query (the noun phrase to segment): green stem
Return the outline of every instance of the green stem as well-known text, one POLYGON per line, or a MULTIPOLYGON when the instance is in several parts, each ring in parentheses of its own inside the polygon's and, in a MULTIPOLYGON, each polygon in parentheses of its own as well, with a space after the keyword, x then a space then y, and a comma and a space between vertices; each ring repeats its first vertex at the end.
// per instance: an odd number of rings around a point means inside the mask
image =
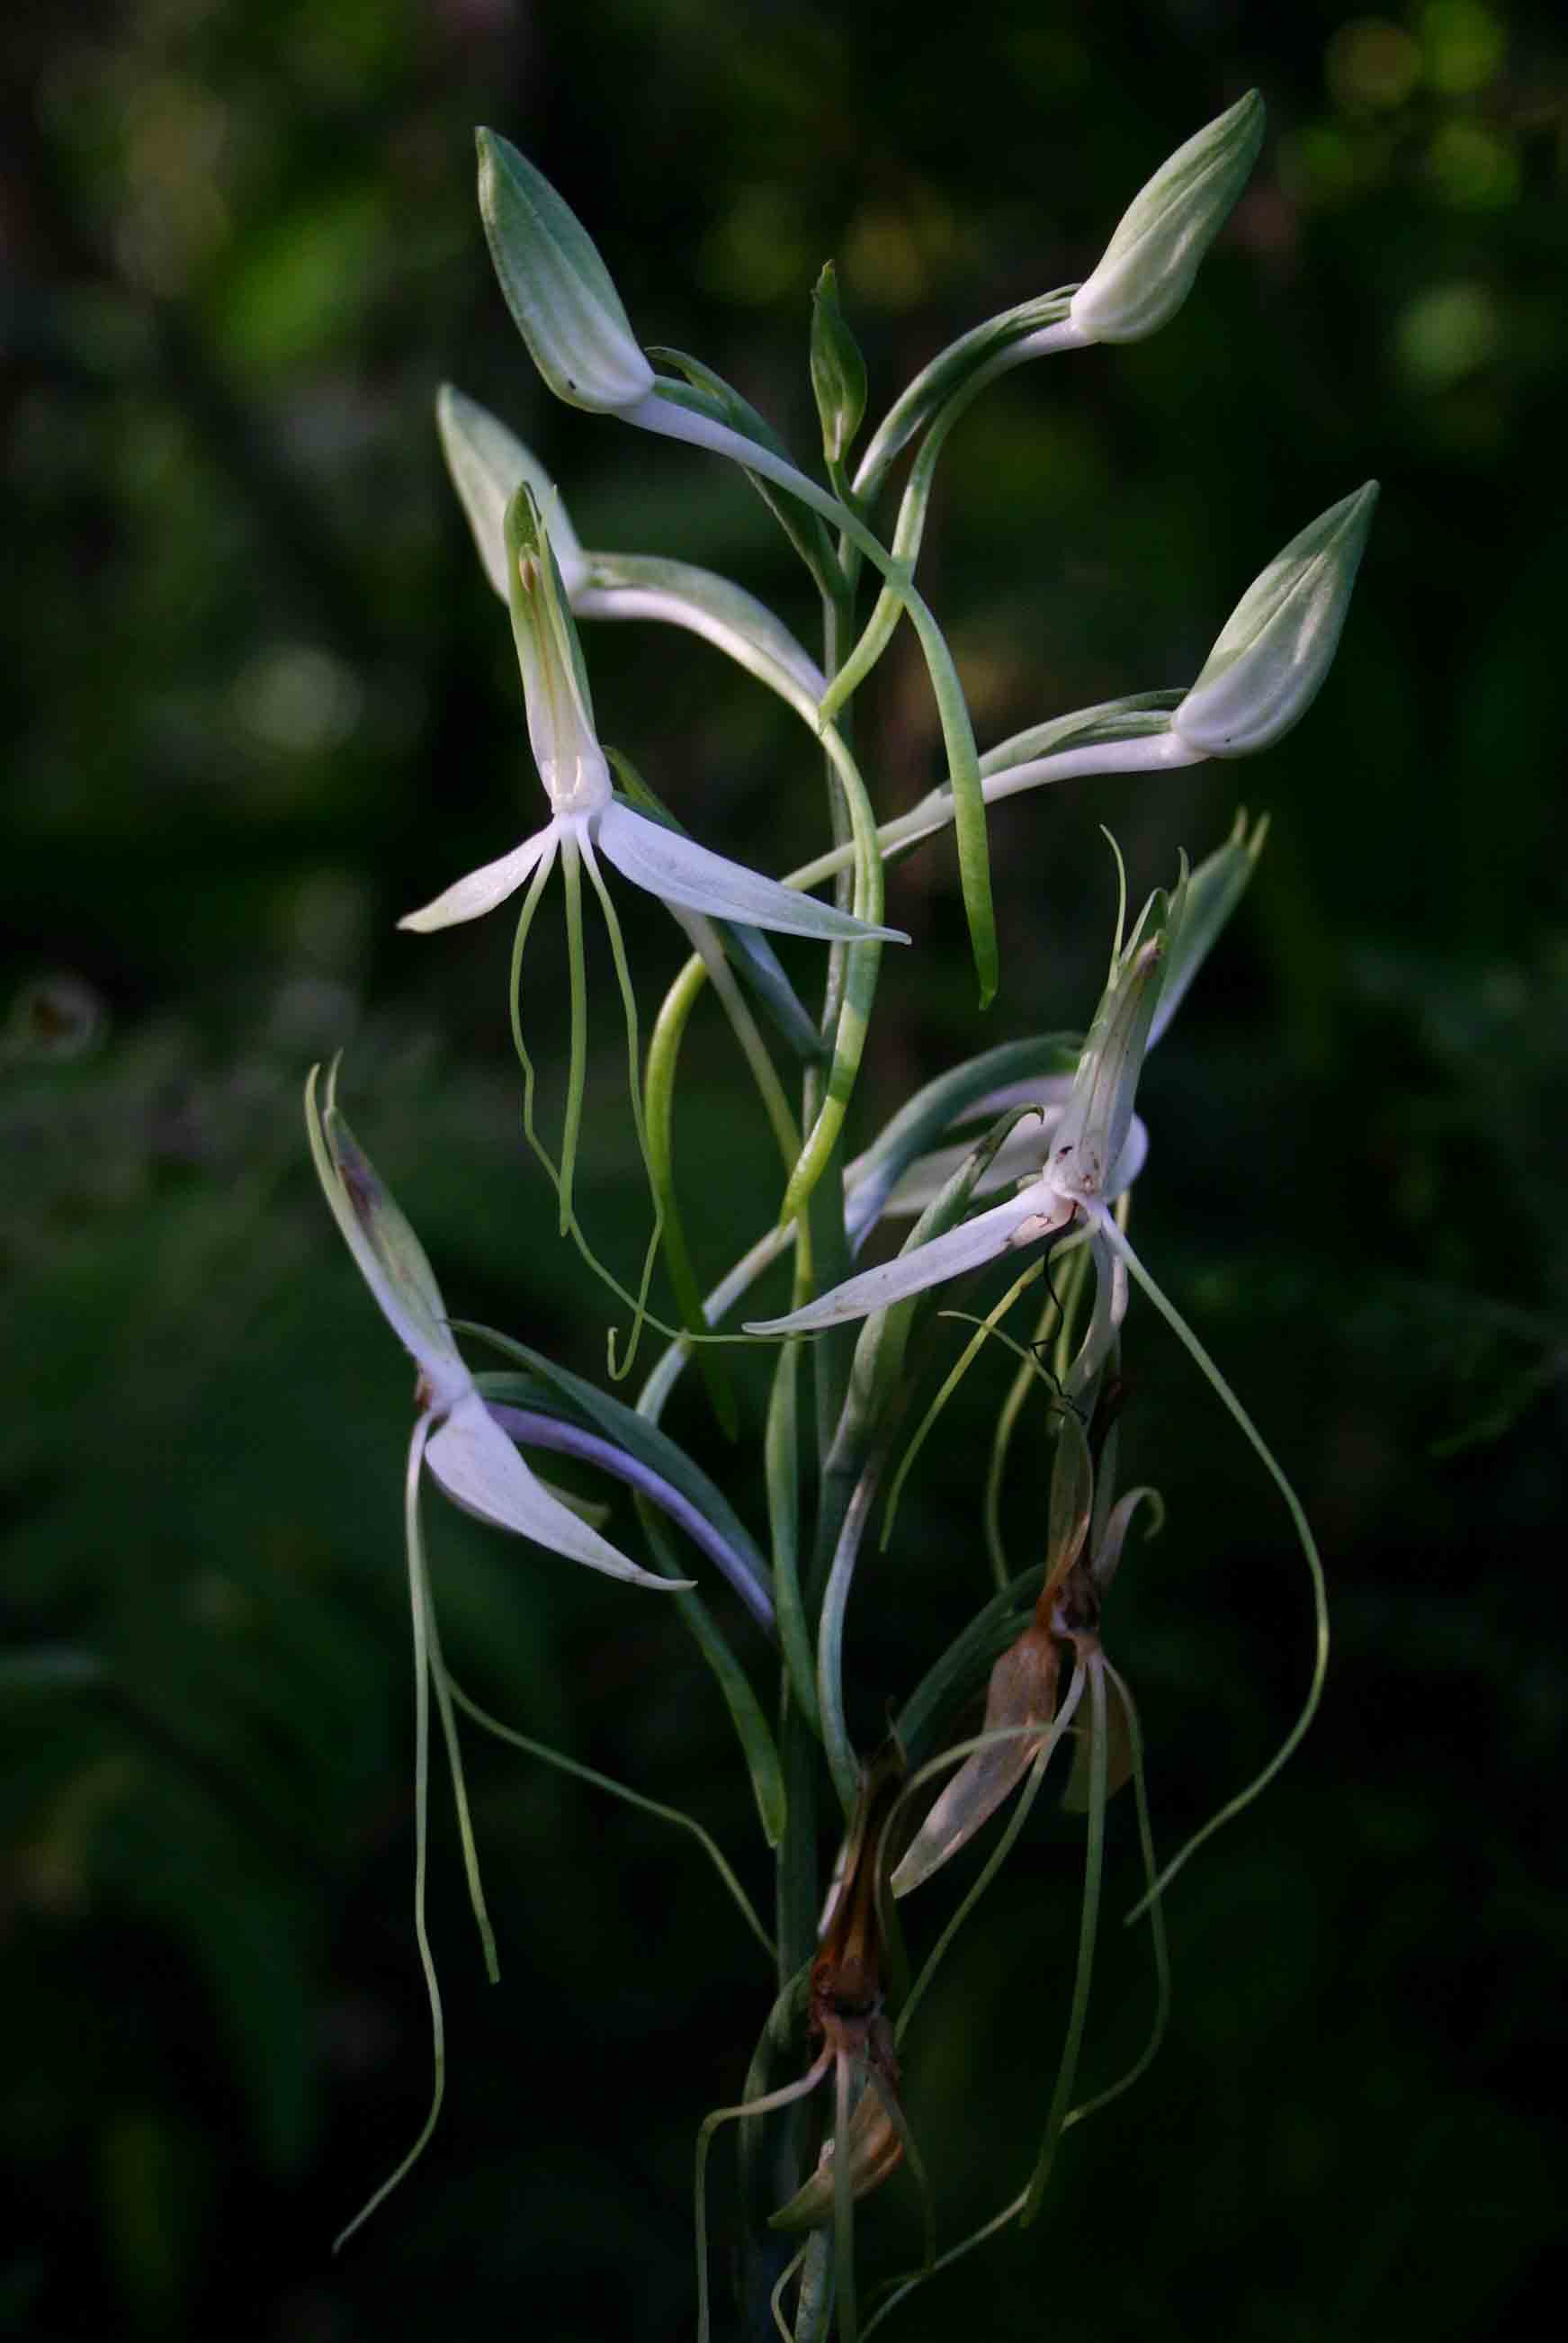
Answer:
POLYGON ((801 1579, 799 1429, 799 1341, 784 1343, 777 1362, 768 1413, 764 1453, 771 1539, 772 1582, 779 1642, 792 1694, 807 1724, 815 1734, 818 1726, 814 1654, 805 1611, 801 1579))
MULTIPOLYGON (((666 1263, 682 1325, 698 1335, 704 1328, 701 1289, 688 1245, 674 1174, 673 1148, 675 1072, 685 1029, 706 977, 700 959, 694 956, 683 967, 665 998, 653 1028, 647 1061, 645 1097, 648 1174, 661 1223, 666 1263)), ((701 1370, 718 1419, 728 1438, 738 1436, 739 1416, 732 1381, 719 1352, 705 1342, 698 1348, 701 1370)))
POLYGON ((654 1222, 645 1254, 632 1328, 624 1362, 617 1365, 612 1357, 610 1373, 617 1381, 630 1371, 647 1313, 647 1301, 661 1237, 661 1206, 654 1177, 642 1099, 641 1056, 638 1009, 621 928, 612 898, 603 878, 590 836, 585 831, 581 842, 584 860, 604 919, 623 1011, 627 1043, 628 1091, 636 1138, 654 1204, 654 1222))
POLYGON ((930 677, 951 777, 960 875, 982 1009, 993 999, 999 979, 998 952, 978 754, 966 700, 950 650, 934 618, 901 563, 896 562, 855 513, 789 463, 726 426, 691 413, 655 394, 628 411, 628 418, 669 436, 709 447, 776 481, 839 528, 890 586, 910 616, 930 677))
POLYGON ((1084 1883, 1073 1991, 1065 2041, 1040 2157, 1026 2189, 1020 2225, 1027 2227, 1038 2212, 1070 2104, 1087 2019, 1103 1874, 1104 1830, 1108 1773, 1108 1742, 1104 1668, 1098 1652, 1087 1663, 1091 1707, 1090 1781, 1084 1883))

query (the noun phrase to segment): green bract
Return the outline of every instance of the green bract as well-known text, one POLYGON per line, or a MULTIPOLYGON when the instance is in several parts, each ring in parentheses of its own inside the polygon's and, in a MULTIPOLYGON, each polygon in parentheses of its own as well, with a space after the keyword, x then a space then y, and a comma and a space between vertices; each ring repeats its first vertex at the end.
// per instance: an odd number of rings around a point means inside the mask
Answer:
POLYGON ((1185 299, 1202 258, 1241 191, 1261 144, 1265 107, 1254 89, 1179 148, 1145 186, 1122 216, 1097 267, 1073 296, 1070 312, 1073 325, 1088 340, 1111 343, 1141 339, 1163 325, 1185 299))
POLYGON ((1292 541, 1248 589, 1216 642, 1196 682, 1171 717, 1171 731, 1199 754, 1224 757, 1250 753, 1273 743, 1299 721, 1317 694, 1335 654, 1371 524, 1379 485, 1373 480, 1327 510, 1292 541))

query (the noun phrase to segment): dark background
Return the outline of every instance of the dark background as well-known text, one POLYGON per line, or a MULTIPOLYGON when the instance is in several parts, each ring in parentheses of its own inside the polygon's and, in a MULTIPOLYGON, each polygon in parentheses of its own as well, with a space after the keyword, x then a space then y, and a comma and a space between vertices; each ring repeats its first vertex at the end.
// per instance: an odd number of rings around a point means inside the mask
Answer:
MULTIPOLYGON (((690 2333, 689 2151, 697 2119, 739 2093, 769 1982, 687 1841, 524 1760, 477 1746, 474 1791, 506 1974, 485 1989, 438 1790, 431 1922, 449 2003, 447 2110, 427 2161, 337 2263, 327 2244, 417 2128, 428 2041, 409 1921, 410 1706, 398 1500, 408 1372, 358 1286, 316 1191, 297 1099, 305 1068, 345 1046, 344 1097, 463 1311, 479 1311, 596 1373, 607 1317, 521 1158, 503 994, 504 917, 432 940, 398 936, 395 918, 539 819, 506 627, 444 480, 429 410, 444 377, 496 407, 558 471, 584 541, 708 562, 775 598, 803 631, 812 609, 761 508, 731 468, 554 407, 534 378, 492 280, 474 206, 471 125, 487 121, 548 171, 598 237, 640 336, 693 348, 744 388, 808 458, 807 297, 825 257, 869 354, 875 412, 954 333, 1008 303, 1085 273, 1130 195, 1164 155, 1255 82, 1271 107, 1251 190, 1179 319, 1146 346, 1023 370, 992 391, 951 445, 921 571, 950 628, 985 743, 1063 707, 1186 680, 1244 584, 1316 512, 1371 475, 1383 500, 1335 672, 1305 724, 1243 770, 1073 786, 995 822, 1004 993, 982 1028, 964 957, 950 845, 938 844, 893 880, 918 949, 888 968, 858 1128, 963 1051, 1092 1006, 1114 899, 1109 823, 1140 895, 1222 836, 1238 799, 1274 816, 1252 896, 1150 1071, 1141 1243, 1276 1440, 1319 1528, 1335 1590, 1336 1659, 1322 1720, 1269 1800, 1213 1845, 1172 1891, 1177 2008, 1152 2076, 1070 2140, 1040 2226, 932 2285, 889 2334, 1443 2338, 1499 2334, 1547 2247, 1568 1906, 1545 1819, 1563 1712, 1561 1374, 1568 1322, 1559 1182, 1568 976, 1561 882, 1563 358, 1568 56, 1552 10, 1439 0, 1353 17, 1341 6, 719 7, 714 0, 143 0, 29 13, 4 38, 8 752, 0 1004, 0 1273, 12 1366, 1 1423, 0 2334, 265 2338, 690 2333)), ((1306 1601, 1278 1503, 1182 1354, 1136 1307, 1128 1465, 1163 1488, 1164 1537, 1132 1551, 1107 1640, 1142 1696, 1157 1825, 1168 1846, 1261 1762, 1305 1681, 1306 1601)), ((668 1614, 431 1507, 443 1621, 457 1673, 525 1728, 690 1806, 768 1893, 716 1695, 668 1614)), ((1049 2088, 1068 1991, 1079 1826, 1044 1821, 951 1961, 910 2047, 909 2099, 947 2240, 1017 2185, 1049 2088)), ((781 869, 819 836, 812 761, 789 716, 713 654, 662 629, 588 638, 601 725, 709 842, 781 869)), ((933 1451, 900 1544, 862 1573, 851 1631, 864 1725, 900 1694, 986 1584, 970 1467, 1008 1371, 1000 1359, 955 1419, 948 1483, 933 1451)), ((772 1215, 778 1182, 721 1031, 699 1021, 679 1134, 703 1267, 711 1274, 772 1215)), ((584 1195, 590 1229, 633 1260, 645 1230, 604 966, 584 1195)), ((908 804, 940 776, 930 701, 906 633, 868 696, 862 740, 879 808, 908 804)), ((1085 2080, 1109 2079, 1148 2021, 1118 1813, 1106 1946, 1085 2080)), ((530 1030, 562 1031, 559 909, 546 911, 529 961, 530 1030)), ((651 1001, 679 940, 656 906, 628 905, 630 948, 651 1001)), ((900 2267, 915 2236, 907 2182, 867 2216, 873 2268, 900 2267)), ((762 1518, 695 1394, 671 1420, 762 1518)), ((1038 1540, 1038 1493, 1015 1473, 1014 1551, 1038 1540)))

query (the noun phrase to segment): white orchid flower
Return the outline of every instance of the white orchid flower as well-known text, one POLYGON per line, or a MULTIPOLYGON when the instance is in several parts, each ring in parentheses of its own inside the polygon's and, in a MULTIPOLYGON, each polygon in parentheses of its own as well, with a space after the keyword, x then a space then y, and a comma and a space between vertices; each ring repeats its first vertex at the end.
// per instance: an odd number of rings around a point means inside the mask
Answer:
POLYGON ((1020 1182, 1014 1195, 910 1252, 853 1276, 786 1317, 748 1324, 752 1334, 799 1334, 860 1318, 1013 1252, 1060 1235, 1079 1221, 1089 1222, 1100 1272, 1094 1317, 1080 1363, 1084 1381, 1097 1373, 1125 1306, 1125 1281, 1102 1256, 1101 1227, 1109 1206, 1136 1175, 1143 1155, 1141 1131, 1134 1132, 1133 1100, 1159 994, 1166 955, 1181 925, 1187 885, 1185 870, 1173 896, 1151 895, 1129 940, 1113 956, 1111 972, 1063 1104, 1041 1111, 1047 1132, 1033 1176, 1020 1182))
POLYGON ((424 933, 482 915, 528 882, 519 918, 512 970, 514 1039, 526 1071, 525 1121, 528 1137, 558 1186, 562 1232, 577 1232, 571 1201, 572 1169, 581 1114, 586 1062, 586 1005, 580 904, 580 869, 585 866, 605 917, 627 1022, 634 1118, 647 1161, 636 1069, 639 1057, 633 993, 617 914, 599 867, 600 854, 632 883, 660 898, 677 915, 693 914, 833 942, 909 941, 903 932, 872 924, 718 855, 616 797, 608 760, 595 729, 588 680, 563 578, 534 488, 525 477, 506 508, 503 528, 509 598, 533 753, 551 809, 550 820, 508 853, 463 878, 399 925, 424 933), (572 1024, 566 1122, 558 1169, 533 1132, 531 1068, 522 1041, 518 1000, 524 945, 543 889, 558 853, 566 886, 572 1024))
POLYGON ((511 607, 534 757, 551 807, 551 820, 507 855, 468 875, 398 924, 424 933, 481 915, 506 899, 560 848, 575 845, 593 871, 596 850, 633 882, 668 902, 723 920, 833 941, 909 940, 902 931, 874 926, 712 852, 615 799, 608 759, 596 734, 587 678, 564 581, 537 497, 525 478, 507 507, 505 528, 511 607))
POLYGON ((648 619, 677 625, 710 643, 783 698, 816 733, 818 704, 827 688, 821 669, 769 608, 732 581, 692 564, 659 557, 591 550, 582 547, 557 487, 530 449, 497 417, 449 384, 441 386, 437 397, 437 426, 448 470, 465 511, 486 577, 501 601, 510 604, 504 518, 512 497, 526 479, 539 504, 573 615, 578 618, 648 619))
POLYGON ((424 1909, 427 1837, 430 1694, 434 1691, 450 1766, 470 1899, 492 1981, 498 1972, 466 1793, 450 1679, 446 1671, 428 1580, 420 1523, 419 1493, 424 1467, 463 1511, 608 1575, 665 1594, 689 1587, 692 1582, 655 1575, 633 1564, 536 1477, 487 1407, 457 1348, 432 1269, 417 1237, 359 1148, 336 1103, 336 1065, 318 1102, 319 1067, 313 1068, 306 1090, 306 1119, 312 1153, 327 1200, 373 1297, 418 1370, 416 1424, 410 1443, 405 1485, 405 1517, 416 1684, 415 1927, 430 2011, 435 2066, 431 2106, 415 2145, 339 2236, 339 2244, 376 2209, 419 2157, 435 2128, 444 2092, 444 2020, 424 1909))
POLYGON ((371 1294, 418 1370, 416 1447, 440 1488, 466 1512, 609 1575, 666 1593, 675 1583, 633 1564, 541 1483, 490 1413, 455 1342, 433 1272, 417 1235, 364 1155, 336 1103, 336 1067, 327 1077, 324 1102, 317 1101, 318 1069, 313 1069, 306 1092, 307 1124, 316 1166, 330 1207, 371 1294))

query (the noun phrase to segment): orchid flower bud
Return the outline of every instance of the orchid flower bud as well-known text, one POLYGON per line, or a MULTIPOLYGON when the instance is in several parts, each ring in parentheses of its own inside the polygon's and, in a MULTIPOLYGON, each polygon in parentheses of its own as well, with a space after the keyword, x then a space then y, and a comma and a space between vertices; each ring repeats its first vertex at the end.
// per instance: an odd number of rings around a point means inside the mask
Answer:
POLYGON ((824 266, 813 293, 809 366, 812 387, 822 428, 824 456, 829 465, 842 461, 864 418, 868 395, 867 371, 861 350, 839 307, 834 266, 830 261, 824 266))
POLYGON ((1371 525, 1379 483, 1371 480, 1322 515, 1290 542, 1249 588, 1221 632, 1196 681, 1171 716, 1171 730, 1199 754, 1220 757, 1247 754, 1271 745, 1300 720, 1315 697, 1332 662, 1371 525))
POLYGON ((509 309, 546 383, 565 402, 592 411, 613 411, 634 405, 650 391, 654 377, 603 261, 583 226, 540 173, 504 138, 483 127, 475 133, 478 156, 478 202, 495 268, 509 309))
POLYGON ((1264 106, 1254 89, 1179 148, 1144 186, 1122 216, 1097 267, 1072 297, 1070 321, 1088 340, 1111 343, 1141 339, 1164 324, 1186 298, 1202 258, 1231 209, 1257 156, 1263 133, 1264 106))

